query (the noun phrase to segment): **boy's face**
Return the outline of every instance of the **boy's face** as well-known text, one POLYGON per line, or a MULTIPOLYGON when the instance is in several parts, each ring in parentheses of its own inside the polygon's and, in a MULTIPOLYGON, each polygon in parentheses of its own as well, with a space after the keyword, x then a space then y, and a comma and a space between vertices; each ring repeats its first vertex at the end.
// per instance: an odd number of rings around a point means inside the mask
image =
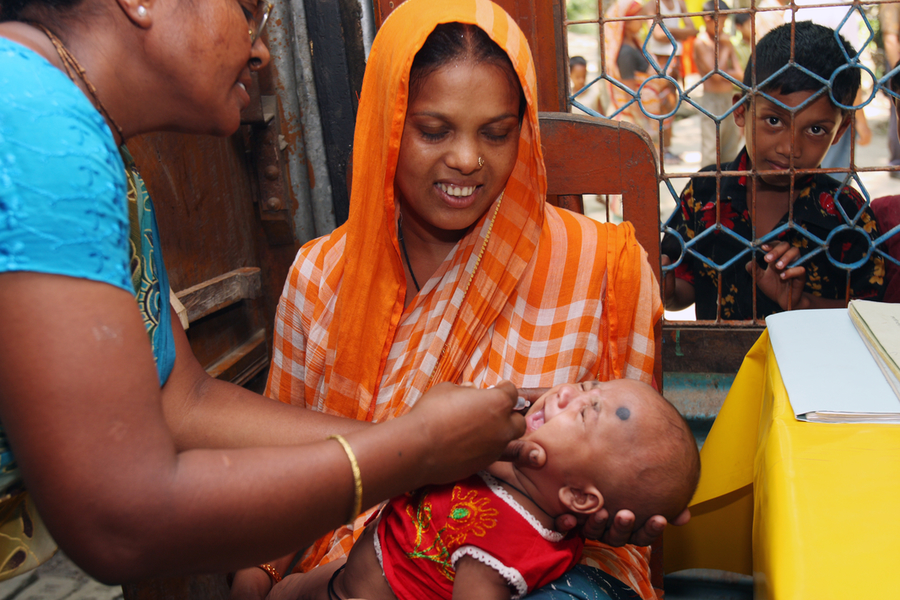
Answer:
POLYGON ((705 15, 703 18, 705 23, 705 27, 710 36, 715 34, 717 41, 723 39, 727 21, 727 17, 724 15, 720 15, 717 28, 715 18, 711 16, 705 15))
POLYGON ((742 39, 749 42, 751 38, 751 26, 750 19, 741 23, 736 22, 735 26, 737 30, 741 33, 742 39))
POLYGON ((526 433, 524 437, 539 444, 545 449, 547 460, 539 474, 549 487, 590 483, 596 485, 597 473, 602 474, 603 482, 614 486, 633 475, 633 462, 629 457, 652 442, 652 437, 658 428, 653 426, 658 408, 654 404, 655 392, 650 388, 633 380, 617 380, 608 382, 589 382, 556 386, 536 401, 526 417, 526 433))
POLYGON ((576 65, 570 68, 570 78, 572 86, 572 92, 576 92, 584 87, 586 81, 587 69, 585 65, 576 65))
MULTIPOLYGON (((790 112, 762 96, 751 97, 750 104, 755 103, 755 114, 746 101, 733 112, 736 124, 744 128, 748 152, 755 168, 760 171, 782 171, 778 173, 760 173, 761 180, 772 187, 787 188, 790 184, 790 177, 786 171, 790 168, 792 154, 794 169, 809 169, 818 167, 832 144, 838 140, 850 123, 850 115, 843 116, 841 109, 832 104, 827 93, 822 95, 794 115, 792 128, 790 112)), ((789 107, 796 107, 815 94, 812 90, 790 93, 766 92, 789 107)), ((735 95, 734 102, 740 101, 740 95, 735 95)))

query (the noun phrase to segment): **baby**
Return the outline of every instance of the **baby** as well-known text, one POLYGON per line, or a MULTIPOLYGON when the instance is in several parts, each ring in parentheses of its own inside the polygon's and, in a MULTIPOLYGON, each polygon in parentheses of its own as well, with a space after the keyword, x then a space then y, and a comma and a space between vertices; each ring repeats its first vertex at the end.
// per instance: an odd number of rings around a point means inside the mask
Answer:
POLYGON ((546 451, 546 464, 540 469, 521 468, 502 461, 465 480, 442 486, 429 486, 389 501, 354 546, 344 565, 331 563, 304 575, 291 575, 274 587, 268 598, 323 600, 358 598, 381 600, 436 598, 518 598, 558 578, 579 561, 585 540, 576 534, 562 534, 552 530, 555 518, 565 512, 584 518, 604 507, 612 514, 623 508, 634 512, 636 527, 658 513, 673 521, 684 509, 692 497, 699 478, 699 453, 687 424, 674 407, 648 385, 632 380, 558 385, 539 398, 526 415, 526 436, 546 451))

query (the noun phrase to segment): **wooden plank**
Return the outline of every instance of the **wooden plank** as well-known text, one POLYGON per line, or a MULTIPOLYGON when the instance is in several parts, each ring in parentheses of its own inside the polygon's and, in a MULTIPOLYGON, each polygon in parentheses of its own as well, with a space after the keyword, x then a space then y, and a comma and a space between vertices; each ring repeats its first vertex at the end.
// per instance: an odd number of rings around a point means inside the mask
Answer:
POLYGON ((667 324, 663 328, 662 361, 665 372, 690 373, 713 373, 736 374, 746 354, 762 333, 764 327, 756 326, 713 327, 687 324, 667 324))
POLYGON ((262 370, 268 363, 268 355, 265 343, 265 329, 260 329, 247 341, 224 355, 216 362, 205 369, 211 377, 229 381, 238 385, 242 385, 262 370))
POLYGON ((189 323, 195 321, 244 299, 250 299, 258 297, 261 290, 260 269, 256 267, 244 267, 216 277, 176 293, 176 297, 181 301, 187 311, 189 323))

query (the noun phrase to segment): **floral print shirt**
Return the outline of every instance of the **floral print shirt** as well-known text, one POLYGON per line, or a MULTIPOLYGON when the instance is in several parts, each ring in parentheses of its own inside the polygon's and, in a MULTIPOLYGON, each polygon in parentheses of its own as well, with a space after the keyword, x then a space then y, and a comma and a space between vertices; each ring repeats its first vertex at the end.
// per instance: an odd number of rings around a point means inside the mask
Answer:
MULTIPOLYGON (((749 176, 722 177, 719 209, 720 228, 716 224, 716 181, 714 177, 693 178, 680 195, 680 206, 667 224, 688 245, 688 251, 675 270, 675 276, 694 285, 697 320, 716 320, 719 292, 719 275, 721 271, 721 318, 727 320, 753 320, 753 279, 744 266, 753 258, 765 269, 764 252, 757 247, 761 243, 784 240, 799 248, 807 277, 804 291, 828 299, 844 299, 847 291, 847 270, 833 265, 828 255, 845 266, 859 261, 869 253, 871 241, 878 237, 874 215, 859 192, 825 174, 813 174, 796 178, 795 189, 800 193, 793 205, 793 226, 754 243, 748 200, 749 176), (838 230, 823 250, 813 236, 824 242, 832 231, 845 225, 861 228, 838 230), (847 220, 841 215, 841 207, 847 216, 847 220)), ((882 258, 872 252, 860 267, 850 271, 850 298, 880 299, 883 289, 884 264, 882 258)), ((778 303, 757 290, 755 319, 782 311, 778 303)), ((683 252, 676 235, 667 230, 661 250, 675 262, 683 252)), ((744 148, 734 162, 721 165, 723 171, 744 171, 750 169, 750 159, 744 148)), ((789 215, 785 213, 772 232, 789 223, 789 215)), ((709 166, 701 171, 712 171, 716 166, 709 166)))

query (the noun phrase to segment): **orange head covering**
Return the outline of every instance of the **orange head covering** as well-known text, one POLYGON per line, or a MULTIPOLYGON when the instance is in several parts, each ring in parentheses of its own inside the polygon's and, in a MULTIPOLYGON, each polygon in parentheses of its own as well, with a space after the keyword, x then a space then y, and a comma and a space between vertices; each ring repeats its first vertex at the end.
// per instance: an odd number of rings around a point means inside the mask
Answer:
MULTIPOLYGON (((407 108, 410 67, 417 52, 438 24, 454 22, 477 25, 507 52, 521 84, 527 104, 520 133, 518 160, 507 183, 500 211, 494 203, 482 220, 493 217, 493 224, 482 244, 464 246, 455 263, 468 266, 473 254, 481 253, 481 264, 475 267, 468 287, 496 294, 488 299, 475 292, 457 299, 466 306, 459 313, 489 325, 518 281, 518 276, 534 252, 543 219, 546 176, 540 147, 536 103, 536 78, 532 56, 525 36, 504 9, 487 0, 436 2, 432 0, 407 0, 391 14, 378 33, 367 64, 355 130, 352 189, 349 221, 335 233, 346 235, 345 262, 326 359, 327 404, 334 412, 364 420, 378 387, 398 322, 404 309, 406 282, 397 240, 394 180, 407 108), (480 280, 486 277, 493 280, 480 288, 480 280)), ((451 331, 450 342, 424 385, 453 378, 452 355, 464 351, 471 332, 451 331)))

